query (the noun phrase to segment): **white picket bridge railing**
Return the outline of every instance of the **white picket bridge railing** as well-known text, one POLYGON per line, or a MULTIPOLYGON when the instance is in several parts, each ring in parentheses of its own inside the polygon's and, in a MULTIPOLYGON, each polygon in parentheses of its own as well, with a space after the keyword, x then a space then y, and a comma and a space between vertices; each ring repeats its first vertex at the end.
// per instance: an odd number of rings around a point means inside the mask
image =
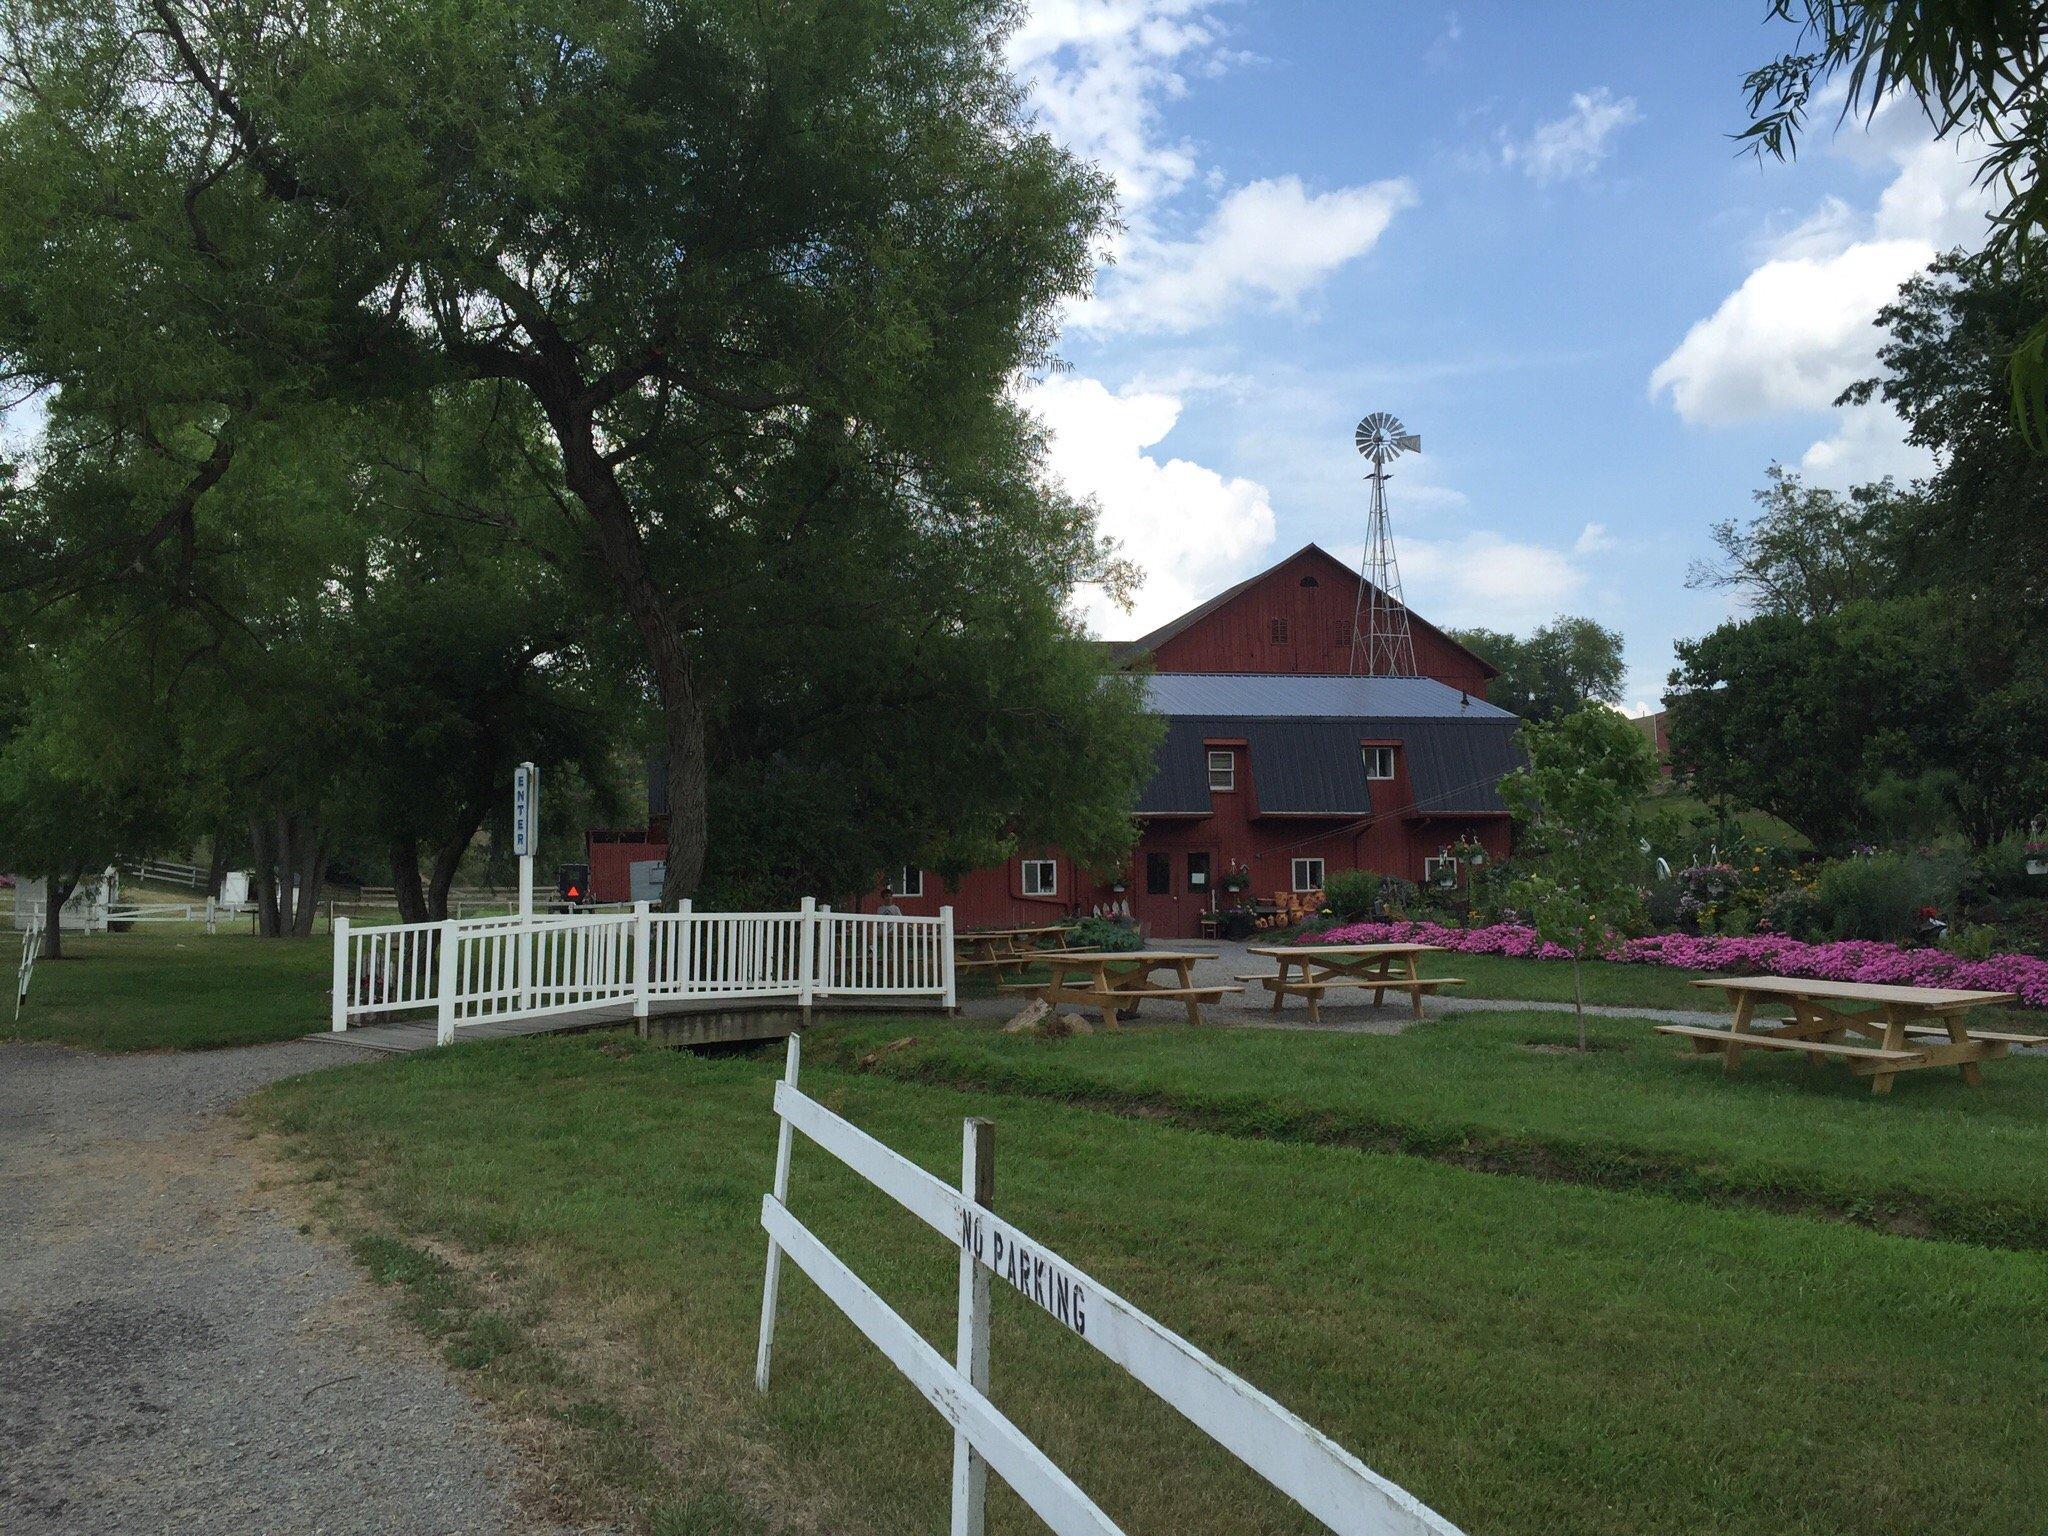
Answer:
POLYGON ((792 1035, 773 1103, 780 1124, 772 1190, 763 1199, 762 1222, 769 1237, 755 1381, 764 1394, 770 1385, 782 1258, 789 1257, 955 1429, 950 1536, 983 1536, 987 1471, 994 1470, 1057 1536, 1123 1536, 1114 1521, 990 1400, 990 1281, 1002 1280, 1162 1400, 1337 1536, 1461 1536, 1459 1528, 1271 1398, 993 1212, 993 1130, 985 1119, 964 1122, 962 1183, 957 1190, 800 1091, 801 1036, 792 1035), (792 1139, 797 1131, 960 1249, 954 1361, 949 1361, 789 1210, 792 1139))
POLYGON ((627 1004, 643 1018, 657 1002, 786 999, 805 1007, 836 997, 929 999, 949 1008, 956 1002, 952 911, 948 906, 935 918, 836 913, 807 899, 796 913, 748 913, 657 912, 642 902, 620 912, 496 916, 438 922, 359 927, 343 916, 334 921, 332 1028, 337 1031, 385 1017, 433 1010, 443 1045, 465 1024, 535 1018, 627 1004))

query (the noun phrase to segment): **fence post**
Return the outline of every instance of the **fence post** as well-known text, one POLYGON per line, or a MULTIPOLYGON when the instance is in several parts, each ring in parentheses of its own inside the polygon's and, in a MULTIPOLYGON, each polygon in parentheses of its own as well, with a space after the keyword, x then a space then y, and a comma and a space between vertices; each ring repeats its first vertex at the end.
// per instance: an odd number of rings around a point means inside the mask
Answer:
POLYGON ((206 901, 205 912, 205 929, 208 936, 215 936, 217 929, 217 909, 216 898, 209 896, 206 901))
POLYGON ((438 927, 440 949, 438 957, 437 1018, 436 1044, 443 1046, 451 1044, 455 1038, 457 993, 459 977, 457 923, 452 920, 444 920, 438 927))
POLYGON ((693 932, 694 928, 693 903, 692 898, 683 898, 678 903, 678 921, 676 941, 679 953, 675 968, 678 987, 683 995, 687 995, 693 990, 695 982, 693 932))
MULTIPOLYGON (((756 1373, 757 1390, 765 1394, 769 1386, 781 1259, 781 1252, 772 1235, 768 1244, 756 1373)), ((778 1116, 778 1143, 772 1190, 775 1200, 781 1204, 787 1204, 793 1129, 787 1118, 778 1116)), ((787 1038, 785 1080, 793 1090, 798 1085, 801 1050, 801 1033, 793 1033, 787 1038)))
POLYGON ((957 1010, 956 956, 954 937, 954 913, 951 905, 943 905, 940 910, 941 929, 940 934, 943 987, 943 1004, 949 1015, 957 1010))
MULTIPOLYGON (((334 926, 333 935, 331 1027, 334 1032, 345 1031, 348 1026, 348 1010, 351 975, 349 964, 350 926, 349 919, 341 918, 334 926)), ((208 930, 212 931, 212 905, 210 900, 208 930)))
POLYGON ((833 908, 828 904, 817 909, 819 921, 820 939, 816 954, 818 980, 813 990, 813 996, 832 993, 832 981, 836 964, 835 928, 832 922, 833 908))
POLYGON ((643 900, 633 903, 634 923, 634 956, 635 974, 634 1017, 644 1020, 649 1017, 652 981, 651 924, 649 903, 643 900))
POLYGON ((805 1024, 809 1023, 815 992, 815 973, 817 926, 816 904, 814 897, 806 896, 801 901, 799 925, 798 985, 799 1001, 805 1024))
MULTIPOLYGON (((980 1239, 978 1214, 972 1209, 965 1214, 971 1229, 961 1234, 956 1350, 956 1368, 985 1397, 989 1391, 990 1270, 977 1260, 980 1239)), ((965 1434, 956 1430, 953 1461, 951 1536, 984 1536, 987 1465, 965 1434)), ((993 1124, 984 1118, 967 1118, 963 1124, 962 1194, 977 1208, 992 1207, 994 1175, 993 1124)))

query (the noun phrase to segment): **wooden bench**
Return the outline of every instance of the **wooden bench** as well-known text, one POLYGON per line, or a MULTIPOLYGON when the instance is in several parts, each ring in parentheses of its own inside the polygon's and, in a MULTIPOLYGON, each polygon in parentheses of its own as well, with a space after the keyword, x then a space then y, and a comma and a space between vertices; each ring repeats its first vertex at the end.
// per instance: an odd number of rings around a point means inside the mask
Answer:
MULTIPOLYGON (((1984 1029, 1974 1026, 1965 1026, 1969 1039, 2003 1043, 2010 1046, 2048 1046, 2048 1035, 2041 1035, 1984 1029)), ((1928 1035, 1942 1041, 1951 1041, 1952 1035, 1946 1027, 1930 1024, 1914 1024, 1906 1026, 1906 1033, 1913 1035, 1928 1035)))
POLYGON ((1789 1050, 1821 1055, 1889 1061, 1921 1061, 1925 1053, 1915 1050, 1890 1050, 1880 1047, 1855 1045, 1783 1035, 1773 1032, 1747 1032, 1738 1034, 1731 1030, 1708 1026, 1666 1024, 1655 1027, 1658 1033, 1691 1038, 1696 1051, 1703 1053, 1732 1046, 1739 1049, 1754 1048, 1789 1050))

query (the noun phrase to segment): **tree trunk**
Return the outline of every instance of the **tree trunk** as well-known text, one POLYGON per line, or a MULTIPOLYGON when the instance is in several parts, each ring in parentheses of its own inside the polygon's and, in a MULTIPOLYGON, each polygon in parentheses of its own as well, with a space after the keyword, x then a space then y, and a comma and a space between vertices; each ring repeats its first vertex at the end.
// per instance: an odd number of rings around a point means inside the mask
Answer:
POLYGON ((396 902, 401 921, 408 924, 431 921, 428 903, 423 896, 417 845, 409 835, 392 839, 389 855, 396 902))
POLYGON ((227 830, 224 826, 215 830, 210 840, 209 866, 206 887, 207 896, 217 900, 220 896, 232 851, 227 830))
POLYGON ((82 878, 83 864, 73 869, 68 878, 63 878, 52 872, 45 876, 45 923, 39 950, 39 959, 58 960, 62 958, 61 923, 61 911, 82 878))
POLYGON ((706 846, 707 764, 704 716, 686 640, 649 567, 631 506, 611 467, 597 447, 591 412, 565 396, 541 401, 562 451, 565 483, 592 518, 602 556, 645 649, 664 708, 669 812, 669 835, 663 905, 671 907, 696 891, 702 872, 706 846))
POLYGON ((1571 959, 1578 1049, 1584 1052, 1588 1047, 1585 1019, 1583 1009, 1583 995, 1579 955, 1574 954, 1571 959))
POLYGON ((276 937, 280 930, 277 873, 277 854, 270 826, 263 816, 253 816, 250 822, 250 836, 258 909, 258 931, 264 937, 276 937))
POLYGON ((327 855, 327 838, 311 825, 302 825, 299 834, 298 892, 293 935, 299 938, 311 938, 318 909, 318 898, 327 855))

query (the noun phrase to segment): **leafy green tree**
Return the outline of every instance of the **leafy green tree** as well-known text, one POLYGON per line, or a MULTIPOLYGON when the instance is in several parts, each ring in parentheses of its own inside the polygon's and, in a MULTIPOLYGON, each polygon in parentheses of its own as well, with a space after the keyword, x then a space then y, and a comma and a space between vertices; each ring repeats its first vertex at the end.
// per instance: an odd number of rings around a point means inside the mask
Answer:
MULTIPOLYGON (((1109 188, 1029 122, 1002 50, 1017 9, 1006 0, 662 0, 496 0, 485 6, 251 8, 218 0, 6 0, 0 7, 0 342, 19 377, 73 391, 122 422, 163 416, 167 398, 204 417, 204 438, 181 456, 195 488, 273 411, 302 399, 400 398, 452 379, 504 387, 542 419, 565 518, 638 638, 641 664, 663 707, 671 809, 670 894, 693 890, 705 856, 709 713, 721 681, 705 671, 720 572, 694 561, 796 484, 812 497, 790 510, 822 520, 847 505, 849 479, 905 522, 988 527, 1039 483, 1043 448, 1008 387, 1047 355, 1061 302, 1085 290, 1110 210, 1109 188)), ((1091 532, 1056 580, 1087 580, 1104 561, 1091 532)))
POLYGON ((1639 806, 1657 780, 1656 762, 1642 734, 1624 717, 1602 704, 1587 704, 1547 722, 1527 724, 1519 734, 1529 765, 1502 780, 1502 795, 1525 827, 1525 848, 1534 868, 1513 887, 1513 899, 1527 909, 1540 937, 1570 952, 1579 1049, 1586 1049, 1581 962, 1602 950, 1612 931, 1641 917, 1643 862, 1639 806))
POLYGON ((1688 571, 1688 587, 1735 589, 1754 611, 1814 619, 1833 613, 1852 600, 1885 590, 1894 574, 1889 539, 1900 497, 1889 480, 1853 489, 1846 497, 1826 488, 1806 486, 1797 475, 1774 463, 1767 472, 1767 485, 1754 494, 1759 513, 1748 523, 1727 520, 1712 525, 1711 536, 1722 554, 1719 562, 1695 562, 1688 571))
POLYGON ((1588 702, 1619 703, 1626 675, 1623 637, 1589 618, 1560 616, 1524 638, 1484 628, 1449 631, 1451 637, 1498 668, 1501 674, 1488 687, 1488 699, 1530 720, 1544 721, 1569 712, 1588 702))
MULTIPOLYGON (((1976 179, 1994 193, 1985 254, 2003 275, 2040 275, 2041 238, 2048 233, 2048 180, 2041 174, 2048 143, 2048 7, 2039 0, 1913 0, 1772 0, 1770 14, 1799 26, 1796 48, 1750 74, 1746 80, 1752 123, 1741 138, 1761 153, 1788 159, 1795 151, 1810 108, 1832 82, 1842 80, 1841 116, 1870 116, 1894 96, 1916 101, 1938 137, 1969 137, 1983 147, 1976 179)), ((2048 448, 2048 320, 2037 306, 2019 344, 2002 360, 2018 427, 2036 448, 2048 448)))

